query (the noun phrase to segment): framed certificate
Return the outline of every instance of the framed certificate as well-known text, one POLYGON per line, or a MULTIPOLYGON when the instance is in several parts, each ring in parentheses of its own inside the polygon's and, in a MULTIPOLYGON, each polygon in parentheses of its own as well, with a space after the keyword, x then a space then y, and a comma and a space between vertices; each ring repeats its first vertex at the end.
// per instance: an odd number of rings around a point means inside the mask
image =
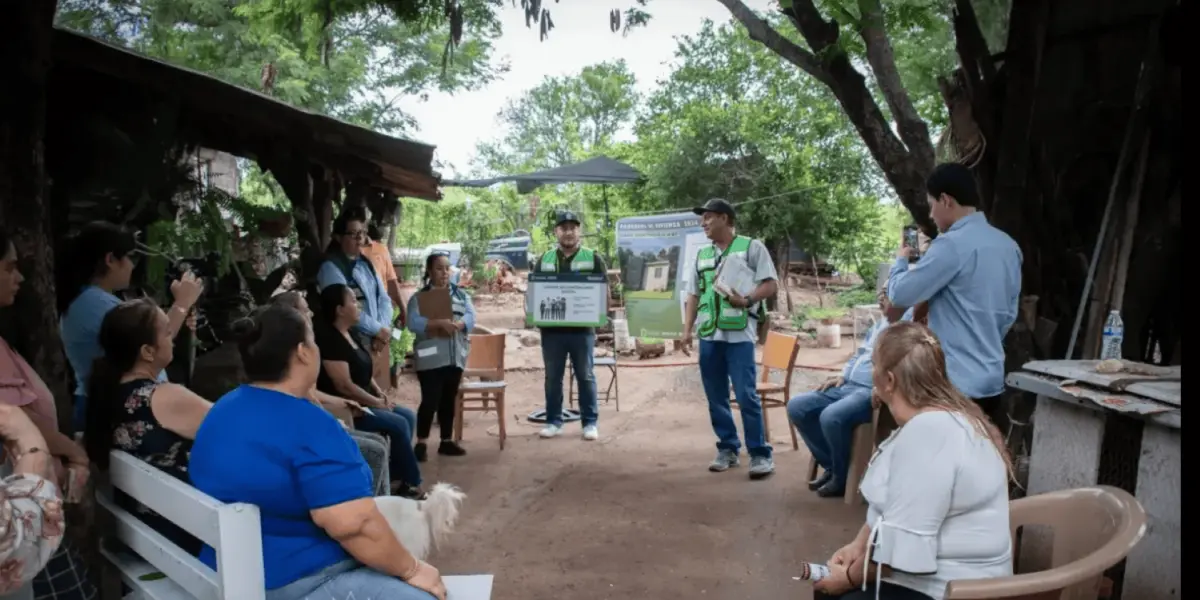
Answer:
POLYGON ((526 298, 527 323, 539 327, 604 327, 607 323, 607 310, 608 292, 606 274, 552 273, 530 273, 526 298))

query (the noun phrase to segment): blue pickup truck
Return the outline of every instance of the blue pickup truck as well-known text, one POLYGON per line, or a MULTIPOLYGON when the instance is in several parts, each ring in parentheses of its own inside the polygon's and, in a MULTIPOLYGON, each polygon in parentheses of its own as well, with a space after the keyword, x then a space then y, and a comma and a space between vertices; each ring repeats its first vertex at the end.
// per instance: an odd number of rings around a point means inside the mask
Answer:
POLYGON ((485 260, 502 260, 508 263, 515 270, 528 270, 534 258, 530 251, 532 244, 532 238, 527 231, 519 230, 507 236, 491 240, 488 244, 485 256, 485 260))

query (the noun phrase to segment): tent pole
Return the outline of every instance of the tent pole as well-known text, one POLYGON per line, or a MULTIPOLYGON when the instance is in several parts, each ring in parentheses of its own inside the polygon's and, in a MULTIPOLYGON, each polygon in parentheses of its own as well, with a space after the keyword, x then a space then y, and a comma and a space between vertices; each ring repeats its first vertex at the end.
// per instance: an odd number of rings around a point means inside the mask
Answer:
POLYGON ((602 184, 602 195, 605 213, 604 230, 603 234, 604 238, 605 251, 606 259, 610 259, 611 250, 609 242, 608 233, 612 226, 610 216, 609 203, 607 193, 608 184, 602 184))

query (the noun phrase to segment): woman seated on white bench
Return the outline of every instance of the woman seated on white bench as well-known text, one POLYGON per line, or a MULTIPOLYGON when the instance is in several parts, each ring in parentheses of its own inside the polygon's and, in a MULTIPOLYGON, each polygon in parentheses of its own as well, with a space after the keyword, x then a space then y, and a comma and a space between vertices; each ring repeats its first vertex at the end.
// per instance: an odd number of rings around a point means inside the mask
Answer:
MULTIPOLYGON (((244 370, 251 383, 238 387, 215 404, 197 434, 190 465, 191 482, 197 489, 225 503, 251 503, 260 507, 265 578, 268 600, 301 600, 307 598, 386 598, 390 600, 445 599, 445 588, 437 569, 413 557, 397 540, 373 500, 369 471, 353 441, 335 418, 306 399, 318 377, 320 361, 309 320, 294 309, 272 305, 235 324, 244 370)), ((204 548, 200 559, 215 570, 216 562, 212 548, 204 548)))
MULTIPOLYGON (((97 339, 104 355, 95 361, 88 384, 84 442, 90 460, 101 472, 108 469, 111 449, 122 450, 189 484, 188 474, 189 455, 196 432, 213 404, 181 385, 158 381, 158 375, 173 359, 173 340, 166 313, 148 298, 122 302, 104 316, 97 339)), ((186 531, 116 490, 114 501, 186 551, 197 556, 203 544, 186 531)))

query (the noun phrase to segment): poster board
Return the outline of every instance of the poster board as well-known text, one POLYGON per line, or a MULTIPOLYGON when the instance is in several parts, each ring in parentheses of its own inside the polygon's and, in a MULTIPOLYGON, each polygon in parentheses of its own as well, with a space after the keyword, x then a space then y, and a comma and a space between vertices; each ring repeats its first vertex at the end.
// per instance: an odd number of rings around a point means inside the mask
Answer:
POLYGON ((607 324, 608 296, 607 278, 605 274, 555 273, 530 273, 526 298, 526 320, 528 324, 539 327, 602 327, 607 324))
POLYGON ((701 228, 700 217, 690 212, 624 218, 617 222, 616 238, 626 312, 630 334, 637 338, 677 339, 682 336, 684 307, 688 296, 684 291, 695 277, 695 258, 700 248, 710 243, 701 228))

